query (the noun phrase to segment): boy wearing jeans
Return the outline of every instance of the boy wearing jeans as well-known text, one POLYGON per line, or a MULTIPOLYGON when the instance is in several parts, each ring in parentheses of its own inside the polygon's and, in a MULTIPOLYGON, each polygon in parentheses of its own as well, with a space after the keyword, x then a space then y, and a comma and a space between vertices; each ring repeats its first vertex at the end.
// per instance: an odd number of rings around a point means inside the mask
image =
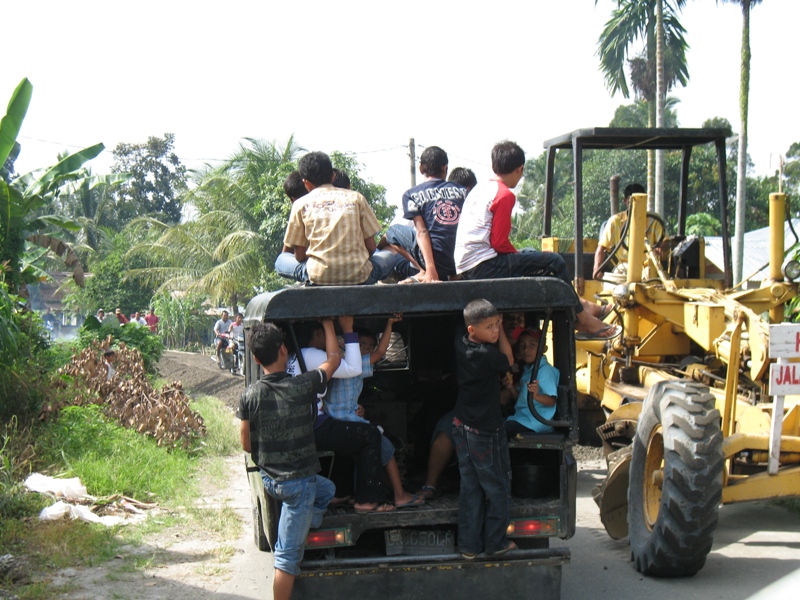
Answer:
POLYGON ((334 483, 316 474, 320 470, 313 430, 316 411, 316 395, 324 391, 327 381, 338 367, 341 360, 332 320, 327 319, 322 322, 325 332, 327 359, 319 368, 294 377, 285 372, 288 352, 284 344, 282 330, 270 323, 256 325, 248 335, 247 343, 263 372, 263 377, 243 393, 236 415, 241 420, 240 433, 242 446, 260 468, 267 493, 282 502, 277 541, 274 550, 275 575, 273 585, 274 600, 289 600, 303 555, 304 545, 309 528, 318 528, 335 491, 334 483))
POLYGON ((506 374, 513 363, 512 350, 502 326, 502 317, 491 303, 483 299, 471 301, 463 310, 467 333, 456 340, 457 375, 459 387, 453 422, 453 435, 461 478, 458 524, 458 540, 463 559, 472 560, 483 550, 490 556, 502 555, 516 548, 514 542, 508 540, 506 533, 510 516, 510 487, 511 473, 507 439, 503 426, 500 399, 500 378, 506 374))

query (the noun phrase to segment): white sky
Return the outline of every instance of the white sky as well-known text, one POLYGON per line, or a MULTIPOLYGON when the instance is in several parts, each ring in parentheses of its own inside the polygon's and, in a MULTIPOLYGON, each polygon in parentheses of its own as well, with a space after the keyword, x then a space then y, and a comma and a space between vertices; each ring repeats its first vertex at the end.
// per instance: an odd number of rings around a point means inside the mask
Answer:
MULTIPOLYGON (((103 142, 108 149, 91 164, 96 174, 110 170, 112 148, 119 142, 144 142, 148 136, 176 133, 176 152, 189 168, 231 155, 242 137, 264 138, 284 144, 290 135, 307 150, 356 152, 365 177, 387 187, 387 199, 397 203, 410 182, 407 144, 411 136, 422 146, 439 145, 449 153, 450 165, 472 167, 480 179, 490 176, 489 155, 494 142, 507 138, 522 144, 530 158, 541 153, 543 140, 583 127, 606 126, 623 97, 609 97, 594 55, 599 34, 612 9, 612 0, 495 0, 488 2, 437 0, 400 2, 271 0, 216 1, 0 0, 4 53, 0 75, 0 105, 4 105, 21 78, 28 77, 34 85, 33 99, 19 139, 23 147, 16 165, 18 173, 53 164, 57 153, 103 142)), ((750 152, 757 175, 775 171, 779 154, 800 138, 796 76, 787 66, 793 64, 800 17, 798 0, 769 0, 755 7, 751 16, 750 152)), ((688 2, 680 19, 688 31, 690 84, 672 92, 682 100, 677 107, 680 125, 694 128, 713 115, 727 118, 737 131, 741 30, 741 11, 736 5, 696 0, 688 2)))

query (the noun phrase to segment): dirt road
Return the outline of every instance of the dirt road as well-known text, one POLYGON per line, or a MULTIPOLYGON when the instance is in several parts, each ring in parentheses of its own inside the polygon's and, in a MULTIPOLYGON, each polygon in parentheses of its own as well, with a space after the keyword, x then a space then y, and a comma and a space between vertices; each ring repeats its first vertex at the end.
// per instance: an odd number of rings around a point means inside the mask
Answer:
POLYGON ((207 395, 216 397, 235 410, 241 393, 244 389, 244 378, 219 369, 216 361, 210 356, 196 353, 173 351, 165 351, 157 366, 161 377, 170 381, 177 380, 182 382, 185 389, 189 391, 192 396, 207 395))

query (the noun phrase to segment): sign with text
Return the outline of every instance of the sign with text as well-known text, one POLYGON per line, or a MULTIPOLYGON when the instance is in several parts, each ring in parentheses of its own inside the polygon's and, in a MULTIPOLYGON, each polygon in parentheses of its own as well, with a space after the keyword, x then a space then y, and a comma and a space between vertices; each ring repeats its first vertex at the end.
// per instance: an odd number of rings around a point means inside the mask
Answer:
POLYGON ((770 364, 769 395, 774 396, 783 396, 800 394, 800 363, 785 363, 770 364))
POLYGON ((800 357, 800 324, 790 323, 769 326, 769 358, 789 358, 800 357))
POLYGON ((779 359, 777 364, 770 364, 769 391, 770 396, 780 396, 800 394, 800 363, 789 362, 785 359, 800 357, 800 324, 779 324, 770 326, 769 357, 779 359))

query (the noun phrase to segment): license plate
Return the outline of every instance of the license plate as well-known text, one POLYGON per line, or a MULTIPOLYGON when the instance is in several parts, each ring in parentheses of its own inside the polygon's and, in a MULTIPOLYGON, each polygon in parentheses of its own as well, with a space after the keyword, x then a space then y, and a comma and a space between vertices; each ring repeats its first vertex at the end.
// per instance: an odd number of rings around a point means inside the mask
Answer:
POLYGON ((454 535, 452 531, 440 530, 420 530, 396 529, 385 531, 386 554, 390 556, 397 555, 430 555, 451 553, 455 552, 454 535))

